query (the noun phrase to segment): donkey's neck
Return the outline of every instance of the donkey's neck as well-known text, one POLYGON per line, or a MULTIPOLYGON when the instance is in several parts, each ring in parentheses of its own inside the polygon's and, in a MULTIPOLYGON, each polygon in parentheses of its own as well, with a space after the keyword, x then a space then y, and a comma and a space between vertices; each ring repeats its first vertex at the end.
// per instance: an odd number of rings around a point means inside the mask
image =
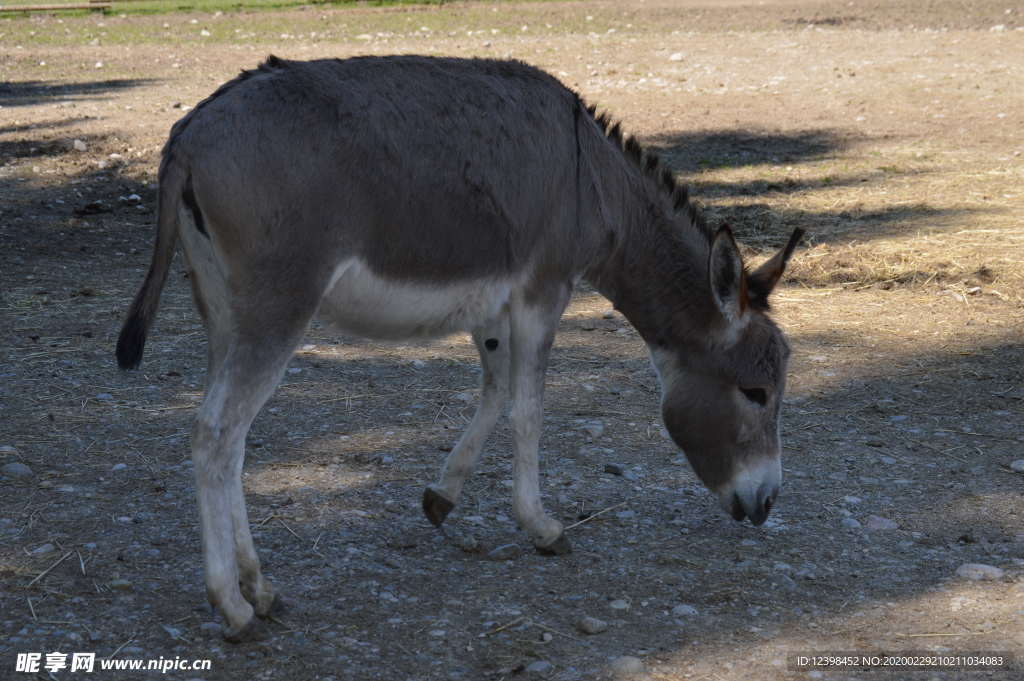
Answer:
POLYGON ((690 338, 706 332, 712 316, 713 307, 708 276, 709 243, 701 228, 692 223, 692 214, 686 209, 670 214, 661 206, 657 197, 636 197, 636 204, 629 207, 618 230, 618 240, 605 260, 592 268, 587 278, 630 322, 649 345, 660 346, 665 338, 690 338))

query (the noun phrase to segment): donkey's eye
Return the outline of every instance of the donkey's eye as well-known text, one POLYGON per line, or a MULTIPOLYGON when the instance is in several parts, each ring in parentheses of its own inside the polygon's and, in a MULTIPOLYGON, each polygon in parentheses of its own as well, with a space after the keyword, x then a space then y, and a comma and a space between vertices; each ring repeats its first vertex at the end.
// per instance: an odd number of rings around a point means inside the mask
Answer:
POLYGON ((761 406, 765 406, 767 402, 767 392, 762 388, 740 388, 741 391, 747 399, 761 406))

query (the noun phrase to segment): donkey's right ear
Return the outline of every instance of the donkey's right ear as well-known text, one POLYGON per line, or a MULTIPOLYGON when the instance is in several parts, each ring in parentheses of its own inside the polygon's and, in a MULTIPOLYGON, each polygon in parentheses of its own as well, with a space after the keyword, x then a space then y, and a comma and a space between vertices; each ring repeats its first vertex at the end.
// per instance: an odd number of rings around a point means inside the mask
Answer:
POLYGON ((744 268, 737 244, 728 225, 723 225, 716 234, 711 245, 708 269, 711 294, 717 308, 727 323, 731 324, 737 322, 745 312, 747 305, 747 294, 744 268))

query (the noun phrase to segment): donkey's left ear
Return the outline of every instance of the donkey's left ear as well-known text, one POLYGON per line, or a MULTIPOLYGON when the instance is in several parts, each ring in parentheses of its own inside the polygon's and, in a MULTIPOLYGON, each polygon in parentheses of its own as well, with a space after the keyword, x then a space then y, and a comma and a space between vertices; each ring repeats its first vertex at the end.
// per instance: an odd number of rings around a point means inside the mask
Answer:
POLYGON ((763 310, 768 308, 768 297, 780 279, 795 248, 799 243, 804 234, 804 230, 798 228, 794 230, 786 246, 754 271, 748 275, 747 282, 748 295, 751 306, 763 310))

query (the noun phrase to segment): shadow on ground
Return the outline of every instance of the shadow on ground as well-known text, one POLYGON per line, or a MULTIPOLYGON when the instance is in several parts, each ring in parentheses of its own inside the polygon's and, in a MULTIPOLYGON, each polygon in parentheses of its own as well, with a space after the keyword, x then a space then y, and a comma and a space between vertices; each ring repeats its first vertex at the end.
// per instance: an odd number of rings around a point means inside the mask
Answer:
POLYGON ((786 132, 762 132, 742 129, 660 135, 653 138, 649 147, 658 153, 689 187, 694 198, 705 205, 705 212, 712 224, 729 224, 741 240, 758 249, 776 248, 784 244, 793 228, 807 229, 809 243, 844 243, 865 241, 963 225, 978 210, 937 208, 926 201, 876 209, 817 210, 776 206, 791 203, 787 198, 795 195, 821 193, 837 188, 878 187, 895 176, 892 169, 881 168, 861 174, 828 174, 816 179, 798 178, 781 175, 776 179, 757 178, 746 181, 708 180, 706 171, 761 166, 787 167, 836 157, 866 140, 838 130, 820 129, 786 132))
POLYGON ((111 79, 106 80, 71 83, 44 81, 14 81, 0 82, 0 106, 13 107, 39 105, 58 100, 71 100, 102 99, 106 94, 126 89, 148 85, 158 81, 155 79, 111 79))

